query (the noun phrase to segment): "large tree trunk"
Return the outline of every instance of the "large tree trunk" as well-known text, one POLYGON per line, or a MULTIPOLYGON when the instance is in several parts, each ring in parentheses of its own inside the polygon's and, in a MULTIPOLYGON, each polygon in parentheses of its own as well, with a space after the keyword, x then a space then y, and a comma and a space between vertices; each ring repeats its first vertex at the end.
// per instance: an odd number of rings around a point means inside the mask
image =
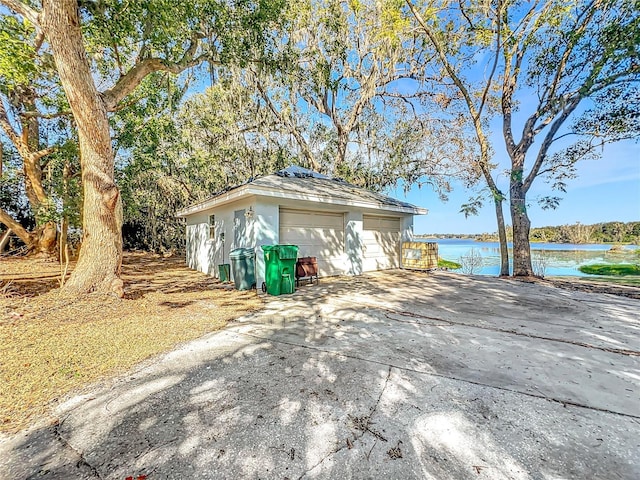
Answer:
POLYGON ((42 25, 44 32, 51 45, 58 72, 78 128, 84 195, 83 218, 83 240, 79 258, 75 270, 63 288, 72 292, 85 292, 98 291, 123 296, 123 284, 120 278, 122 254, 122 207, 120 193, 114 182, 114 159, 106 108, 103 100, 95 85, 85 51, 80 24, 77 0, 44 0, 43 4, 42 25))
POLYGON ((510 209, 513 227, 513 276, 517 277, 522 276, 526 277, 533 276, 529 238, 530 230, 530 220, 528 216, 526 205, 526 193, 519 175, 512 173, 510 189, 510 209))
POLYGON ((500 247, 501 266, 500 271, 500 277, 509 276, 509 257, 506 230, 502 205, 502 196, 494 193, 494 204, 496 213, 498 232, 500 247))

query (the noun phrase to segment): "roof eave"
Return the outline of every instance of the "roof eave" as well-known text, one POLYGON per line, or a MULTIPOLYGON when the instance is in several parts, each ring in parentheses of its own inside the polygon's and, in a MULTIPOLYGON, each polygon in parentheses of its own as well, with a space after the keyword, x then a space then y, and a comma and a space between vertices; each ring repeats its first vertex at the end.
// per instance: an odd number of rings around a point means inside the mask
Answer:
POLYGON ((251 195, 257 195, 265 197, 330 204, 349 206, 387 211, 406 214, 423 215, 428 214, 428 210, 417 206, 408 206, 392 205, 373 202, 357 201, 336 197, 305 193, 285 191, 268 187, 247 184, 241 187, 229 191, 199 203, 191 206, 176 213, 177 218, 182 218, 214 208, 251 195))
POLYGON ((250 185, 243 185, 243 186, 236 188, 215 196, 196 204, 176 212, 176 217, 181 218, 204 211, 228 203, 246 196, 250 185))

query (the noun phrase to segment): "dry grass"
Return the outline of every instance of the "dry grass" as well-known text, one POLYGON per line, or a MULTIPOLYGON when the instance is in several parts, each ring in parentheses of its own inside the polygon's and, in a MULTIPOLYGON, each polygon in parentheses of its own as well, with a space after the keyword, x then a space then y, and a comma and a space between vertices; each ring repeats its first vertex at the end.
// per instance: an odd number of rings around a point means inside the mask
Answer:
POLYGON ((148 254, 129 254, 124 255, 123 278, 125 282, 125 299, 88 295, 71 300, 62 298, 57 293, 60 275, 59 264, 33 259, 0 259, 0 431, 15 431, 25 427, 42 415, 46 415, 52 405, 75 390, 96 380, 124 372, 143 360, 172 348, 178 344, 219 329, 238 316, 261 307, 262 303, 255 292, 238 292, 212 278, 186 268, 182 258, 164 258, 148 254))

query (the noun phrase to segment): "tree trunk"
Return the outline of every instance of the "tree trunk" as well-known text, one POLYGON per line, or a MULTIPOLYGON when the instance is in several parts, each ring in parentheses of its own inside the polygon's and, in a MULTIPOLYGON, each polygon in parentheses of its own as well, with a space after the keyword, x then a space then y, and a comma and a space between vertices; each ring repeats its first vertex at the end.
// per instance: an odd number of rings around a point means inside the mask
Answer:
POLYGON ((55 256, 56 250, 56 242, 57 228, 55 222, 46 222, 32 232, 27 231, 23 226, 3 210, 0 209, 0 222, 15 233, 26 246, 28 255, 35 254, 50 257, 55 256))
POLYGON ((8 244, 10 239, 11 234, 13 233, 11 229, 9 227, 5 232, 0 240, 0 254, 2 253, 8 244))
POLYGON ((51 45, 60 80, 70 105, 78 130, 84 195, 83 210, 83 240, 76 268, 63 289, 70 292, 85 292, 98 291, 123 296, 123 284, 120 278, 122 254, 122 206, 120 193, 114 182, 114 155, 112 150, 110 132, 105 104, 95 85, 85 51, 80 24, 77 0, 44 0, 43 4, 42 25, 44 32, 51 45))
POLYGON ((533 276, 529 238, 530 230, 530 222, 527 211, 525 198, 526 192, 524 188, 518 170, 513 170, 512 175, 510 189, 510 209, 513 227, 513 276, 517 277, 522 276, 526 277, 533 276))
MULTIPOLYGON (((27 146, 26 151, 20 152, 23 159, 23 165, 25 185, 25 192, 29 200, 30 205, 38 226, 42 225, 41 216, 41 205, 47 203, 49 198, 44 189, 42 181, 43 177, 41 158, 32 154, 39 151, 40 132, 38 116, 31 116, 27 118, 21 118, 22 132, 23 140, 27 146)), ((15 107, 20 107, 30 113, 35 113, 37 110, 35 106, 35 93, 28 87, 22 87, 16 99, 12 102, 15 107)))
POLYGON ((33 241, 29 246, 29 253, 47 257, 55 257, 56 253, 57 229, 56 223, 52 221, 48 221, 39 226, 32 234, 33 241))
POLYGON ((33 235, 24 228, 20 223, 15 220, 7 213, 4 210, 0 209, 0 223, 2 223, 10 229, 29 247, 34 243, 33 235))
POLYGON ((506 230, 502 205, 502 196, 494 193, 494 204, 496 213, 498 232, 500 247, 501 266, 500 271, 500 277, 509 276, 509 257, 506 230))
POLYGON ((333 173, 336 174, 346 164, 347 150, 349 138, 349 132, 345 132, 342 127, 338 127, 338 143, 337 147, 338 151, 337 157, 334 164, 333 173))

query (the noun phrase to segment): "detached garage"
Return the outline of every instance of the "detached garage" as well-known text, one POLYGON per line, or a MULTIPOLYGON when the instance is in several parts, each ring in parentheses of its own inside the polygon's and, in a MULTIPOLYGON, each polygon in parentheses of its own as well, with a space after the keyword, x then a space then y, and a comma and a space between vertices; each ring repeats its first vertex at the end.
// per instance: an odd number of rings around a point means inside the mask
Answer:
POLYGON ((255 179, 245 184, 225 191, 179 212, 178 216, 187 219, 187 263, 190 267, 214 276, 218 276, 218 264, 228 263, 230 250, 241 247, 255 248, 256 254, 256 279, 259 286, 264 280, 264 261, 260 245, 293 244, 299 246, 299 257, 313 256, 317 258, 320 276, 355 275, 370 271, 400 267, 401 241, 411 241, 413 233, 413 216, 428 213, 425 209, 298 167, 294 166, 273 174, 255 179))

